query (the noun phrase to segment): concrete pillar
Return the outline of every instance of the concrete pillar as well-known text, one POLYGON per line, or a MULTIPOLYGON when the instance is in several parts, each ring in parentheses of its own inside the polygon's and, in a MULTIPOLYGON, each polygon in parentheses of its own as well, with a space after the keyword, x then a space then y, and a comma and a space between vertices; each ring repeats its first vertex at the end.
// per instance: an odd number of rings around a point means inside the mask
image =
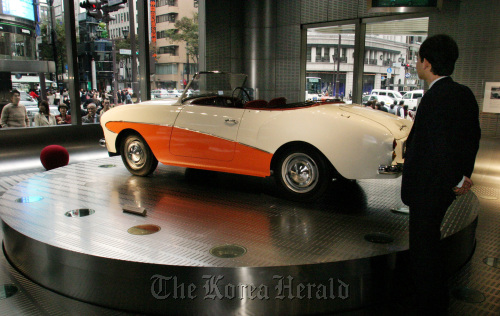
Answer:
POLYGON ((256 90, 255 98, 270 100, 274 96, 275 92, 276 61, 275 63, 276 54, 275 50, 276 46, 276 25, 277 5, 275 1, 269 0, 248 0, 245 5, 245 21, 243 54, 245 62, 243 71, 249 75, 249 81, 248 86, 256 90))

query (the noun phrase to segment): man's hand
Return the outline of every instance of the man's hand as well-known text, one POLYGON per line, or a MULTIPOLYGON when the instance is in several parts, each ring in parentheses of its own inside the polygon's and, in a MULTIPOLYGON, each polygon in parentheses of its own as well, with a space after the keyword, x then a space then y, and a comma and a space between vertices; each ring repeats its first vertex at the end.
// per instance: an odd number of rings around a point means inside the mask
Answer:
POLYGON ((473 184, 472 180, 469 178, 465 176, 465 180, 462 186, 463 187, 457 188, 459 187, 454 187, 453 190, 456 195, 463 195, 469 192, 473 184))

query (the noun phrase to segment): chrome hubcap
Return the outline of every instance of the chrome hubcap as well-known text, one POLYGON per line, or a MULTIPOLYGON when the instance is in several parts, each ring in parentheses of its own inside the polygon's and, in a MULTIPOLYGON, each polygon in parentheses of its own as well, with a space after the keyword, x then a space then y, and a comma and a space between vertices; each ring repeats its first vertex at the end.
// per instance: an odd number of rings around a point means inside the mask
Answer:
POLYGON ((306 193, 312 190, 316 186, 318 179, 318 167, 312 158, 303 153, 294 153, 286 158, 282 166, 282 177, 287 187, 291 190, 298 193, 306 193))
POLYGON ((140 141, 136 140, 131 140, 127 145, 127 160, 129 163, 130 167, 134 168, 135 169, 139 169, 145 164, 146 158, 145 150, 142 143, 140 141))

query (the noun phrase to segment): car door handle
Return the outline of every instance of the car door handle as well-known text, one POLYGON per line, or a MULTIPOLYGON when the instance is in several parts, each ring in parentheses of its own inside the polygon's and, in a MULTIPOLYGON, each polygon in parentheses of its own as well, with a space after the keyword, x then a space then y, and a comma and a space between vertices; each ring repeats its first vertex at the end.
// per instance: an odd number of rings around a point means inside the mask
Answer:
POLYGON ((235 119, 225 119, 226 124, 234 125, 238 124, 238 121, 235 119))

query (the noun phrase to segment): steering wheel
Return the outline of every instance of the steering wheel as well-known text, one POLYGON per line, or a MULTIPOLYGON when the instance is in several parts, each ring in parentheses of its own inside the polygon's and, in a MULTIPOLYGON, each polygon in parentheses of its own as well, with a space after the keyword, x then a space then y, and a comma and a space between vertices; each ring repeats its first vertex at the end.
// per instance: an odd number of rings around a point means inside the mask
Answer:
POLYGON ((243 97, 241 98, 240 99, 243 105, 244 104, 252 100, 251 99, 251 98, 247 91, 242 87, 240 86, 241 87, 236 87, 233 91, 231 97, 234 101, 235 97, 235 94, 237 90, 241 90, 243 93, 243 97))

